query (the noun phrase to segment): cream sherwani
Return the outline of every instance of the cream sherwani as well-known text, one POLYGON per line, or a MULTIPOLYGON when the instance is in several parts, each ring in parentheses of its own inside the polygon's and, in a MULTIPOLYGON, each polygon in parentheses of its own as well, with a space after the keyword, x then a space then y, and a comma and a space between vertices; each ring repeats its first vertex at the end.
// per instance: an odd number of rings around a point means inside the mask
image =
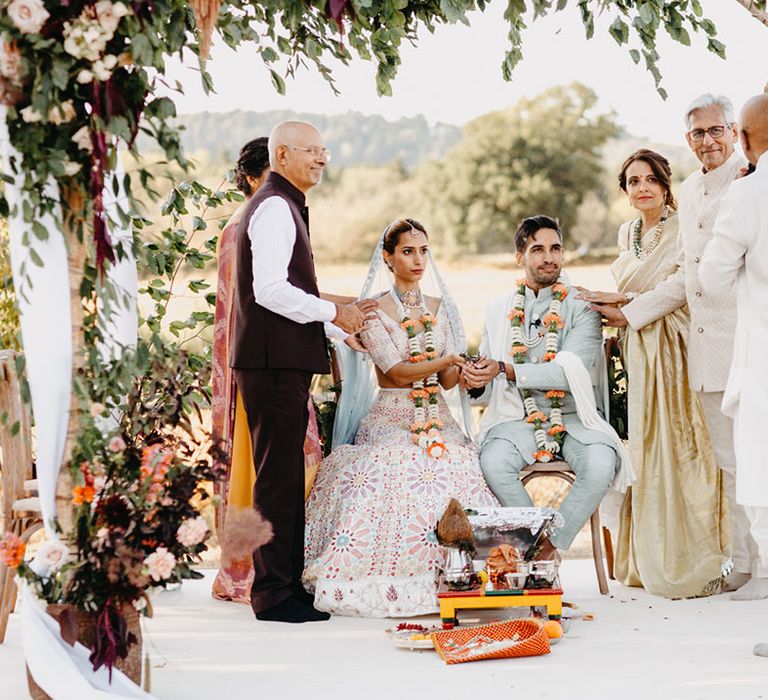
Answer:
POLYGON ((650 291, 640 295, 622 309, 629 325, 636 331, 663 317, 687 303, 691 316, 688 340, 688 371, 691 389, 698 392, 716 459, 723 472, 723 482, 732 515, 732 555, 736 571, 749 572, 751 565, 751 538, 749 534, 749 521, 743 508, 737 504, 735 497, 736 460, 733 448, 733 426, 730 418, 722 414, 720 408, 731 362, 735 322, 735 290, 719 295, 707 294, 701 287, 698 277, 698 269, 705 247, 710 240, 721 199, 746 162, 736 151, 719 167, 706 172, 700 169, 691 174, 683 183, 678 194, 679 231, 677 249, 678 270, 650 291))
POLYGON ((737 322, 733 357, 722 406, 724 413, 734 419, 734 436, 737 467, 736 500, 746 507, 758 552, 753 562, 752 575, 768 578, 768 467, 761 445, 768 418, 768 258, 768 152, 761 156, 753 174, 733 183, 722 201, 713 236, 704 253, 699 272, 700 282, 707 293, 716 296, 728 294, 735 288, 737 292, 737 322))

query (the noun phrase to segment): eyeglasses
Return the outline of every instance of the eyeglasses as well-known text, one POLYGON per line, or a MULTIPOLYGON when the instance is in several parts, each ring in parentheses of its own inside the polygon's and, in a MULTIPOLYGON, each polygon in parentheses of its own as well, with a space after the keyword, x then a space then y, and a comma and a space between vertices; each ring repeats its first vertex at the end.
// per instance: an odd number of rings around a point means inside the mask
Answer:
POLYGON ((695 129, 687 133, 692 142, 698 142, 704 139, 705 134, 709 134, 712 139, 717 139, 723 136, 728 125, 718 125, 707 128, 709 129, 695 129))
POLYGON ((310 153, 314 158, 318 158, 322 157, 327 163, 331 161, 331 153, 328 149, 315 146, 309 147, 298 147, 291 145, 285 144, 288 149, 310 153))

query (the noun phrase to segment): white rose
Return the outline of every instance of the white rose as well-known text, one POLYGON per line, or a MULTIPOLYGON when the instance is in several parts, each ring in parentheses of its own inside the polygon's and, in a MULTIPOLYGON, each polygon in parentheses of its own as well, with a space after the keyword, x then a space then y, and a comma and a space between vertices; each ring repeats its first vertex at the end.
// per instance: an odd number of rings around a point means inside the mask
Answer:
POLYGON ((95 6, 96 15, 101 26, 111 37, 117 29, 121 17, 126 16, 129 12, 128 7, 121 2, 114 3, 109 0, 99 0, 95 6))
POLYGON ((72 121, 76 115, 75 109, 72 100, 66 100, 60 104, 56 105, 49 109, 48 116, 48 121, 56 125, 72 121))
POLYGON ((50 15, 46 9, 42 0, 12 0, 7 7, 7 14, 21 33, 35 33, 39 32, 50 15))
POLYGON ((42 115, 38 112, 30 105, 20 110, 20 114, 23 120, 28 123, 34 123, 42 121, 42 115))
POLYGON ((101 60, 95 61, 92 65, 93 76, 100 81, 105 81, 109 79, 112 73, 111 69, 116 63, 116 57, 112 56, 108 56, 101 60), (107 61, 108 57, 109 58, 114 59, 109 66, 107 61))
POLYGON ((58 541, 47 541, 40 546, 34 558, 30 563, 30 568, 39 576, 44 577, 60 569, 71 558, 67 546, 58 541))
POLYGON ((94 74, 90 71, 86 69, 83 69, 77 73, 76 79, 78 83, 85 84, 91 83, 94 79, 94 74))
POLYGON ((72 141, 81 149, 89 152, 92 151, 92 143, 90 131, 87 126, 82 126, 72 137, 72 141))

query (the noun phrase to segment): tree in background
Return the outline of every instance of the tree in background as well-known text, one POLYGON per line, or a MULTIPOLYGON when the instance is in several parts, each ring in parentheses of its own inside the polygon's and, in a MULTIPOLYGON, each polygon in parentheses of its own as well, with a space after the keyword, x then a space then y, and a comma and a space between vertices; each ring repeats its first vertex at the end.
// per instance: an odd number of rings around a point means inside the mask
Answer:
POLYGON ((619 134, 613 113, 595 113, 597 95, 583 84, 575 83, 568 86, 556 86, 531 99, 523 99, 510 109, 481 116, 466 125, 463 139, 442 160, 425 165, 416 175, 416 182, 432 206, 430 218, 448 252, 490 252, 510 249, 517 224, 524 217, 543 212, 558 217, 567 235, 577 218, 578 207, 588 193, 598 188, 602 175, 602 148, 608 140, 619 134))

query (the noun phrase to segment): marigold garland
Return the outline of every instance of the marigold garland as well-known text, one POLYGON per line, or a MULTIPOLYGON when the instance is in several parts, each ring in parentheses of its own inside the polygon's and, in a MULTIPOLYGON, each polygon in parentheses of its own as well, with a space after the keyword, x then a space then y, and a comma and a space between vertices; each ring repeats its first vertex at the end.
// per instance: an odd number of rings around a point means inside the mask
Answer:
MULTIPOLYGON (((564 391, 552 390, 545 393, 545 397, 549 400, 551 410, 549 417, 540 410, 531 391, 527 389, 521 389, 527 420, 533 427, 537 450, 532 457, 539 462, 550 462, 560 451, 566 430, 562 418, 562 400, 565 395, 564 391), (550 426, 546 431, 544 426, 549 421, 550 426)), ((567 287, 559 280, 552 287, 552 299, 548 312, 542 319, 545 330, 545 352, 542 359, 548 363, 555 358, 559 348, 559 333, 565 325, 560 313, 562 302, 568 295, 567 287)), ((513 301, 513 307, 508 314, 511 326, 511 343, 510 354, 515 364, 526 363, 528 351, 523 332, 525 321, 525 292, 528 282, 524 278, 517 281, 517 289, 513 301)))
MULTIPOLYGON (((413 382, 409 396, 414 404, 414 420, 411 426, 414 443, 424 448, 429 457, 440 459, 448 449, 439 430, 444 424, 439 418, 438 396, 440 392, 437 372, 424 379, 413 382)), ((437 321, 427 307, 421 297, 421 315, 419 319, 414 319, 408 316, 401 304, 397 303, 402 315, 401 327, 406 331, 408 337, 409 362, 416 363, 436 358, 434 330, 437 321), (424 331, 420 338, 415 331, 419 320, 424 327, 424 331)), ((398 299, 394 293, 393 298, 398 299)))

